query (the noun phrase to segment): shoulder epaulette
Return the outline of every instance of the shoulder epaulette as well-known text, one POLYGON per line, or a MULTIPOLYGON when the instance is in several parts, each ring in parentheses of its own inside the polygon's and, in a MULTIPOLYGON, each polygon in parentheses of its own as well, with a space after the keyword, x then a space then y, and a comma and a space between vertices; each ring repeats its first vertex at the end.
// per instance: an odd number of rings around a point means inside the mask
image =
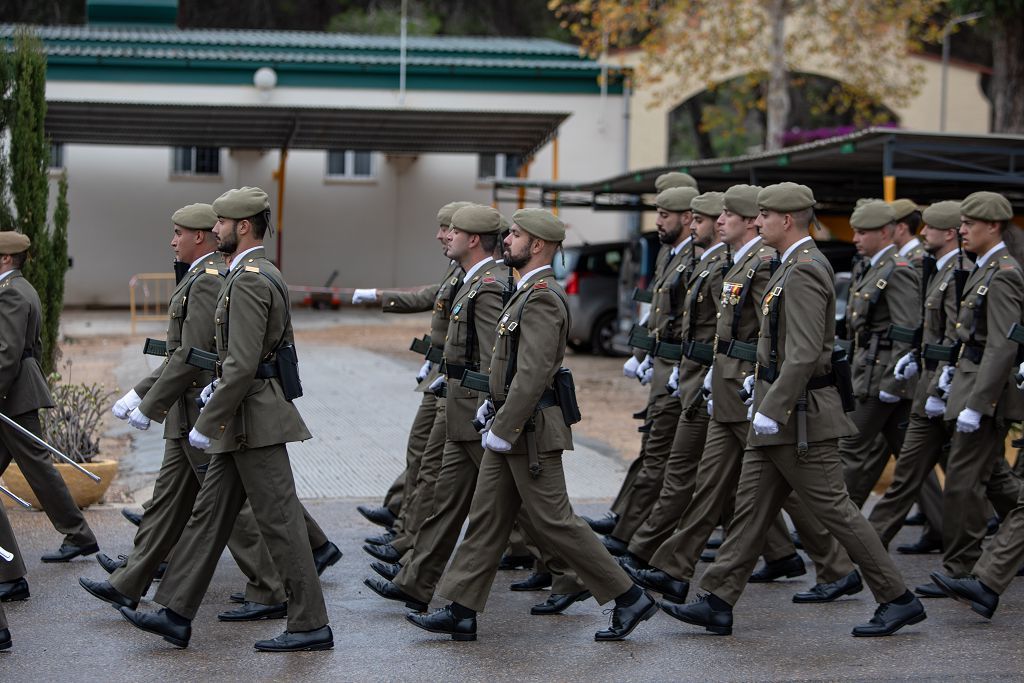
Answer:
POLYGON ((895 263, 896 266, 904 266, 904 267, 909 265, 909 262, 904 260, 905 261, 896 260, 895 263))
POLYGON ((247 265, 245 266, 244 267, 244 271, 247 272, 252 272, 259 273, 260 271, 259 266, 247 265))
POLYGON ((533 285, 533 289, 547 289, 548 287, 547 283, 543 280, 541 280, 533 285))

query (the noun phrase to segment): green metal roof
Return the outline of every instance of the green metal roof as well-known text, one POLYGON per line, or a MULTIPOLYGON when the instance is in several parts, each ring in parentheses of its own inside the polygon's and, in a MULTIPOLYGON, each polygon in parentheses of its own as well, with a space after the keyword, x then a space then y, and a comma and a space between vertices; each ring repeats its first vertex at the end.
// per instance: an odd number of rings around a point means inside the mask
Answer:
MULTIPOLYGON (((279 86, 396 88, 399 63, 399 37, 294 31, 214 30, 86 25, 34 27, 48 54, 48 77, 54 80, 138 81, 222 84, 249 83, 255 67, 270 66, 278 70, 279 86)), ((599 93, 600 63, 581 57, 575 46, 547 39, 476 37, 411 37, 407 44, 407 76, 409 89, 431 89, 599 93)), ((0 41, 10 41, 18 26, 0 24, 0 41)), ((621 82, 613 69, 612 93, 621 93, 621 82)))

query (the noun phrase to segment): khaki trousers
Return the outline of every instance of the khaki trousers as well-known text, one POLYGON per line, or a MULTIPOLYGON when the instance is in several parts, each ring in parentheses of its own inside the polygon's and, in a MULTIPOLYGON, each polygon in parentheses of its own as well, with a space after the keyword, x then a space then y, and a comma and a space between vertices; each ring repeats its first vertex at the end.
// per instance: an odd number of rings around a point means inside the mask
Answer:
POLYGON ((1022 489, 1017 505, 1003 518, 998 532, 987 545, 980 559, 975 565, 972 572, 989 588, 1001 594, 1007 589, 1024 563, 1024 489, 1022 489))
MULTIPOLYGON (((96 543, 96 538, 70 494, 65 483, 54 467, 49 452, 43 447, 17 431, 6 423, 0 423, 0 476, 5 471, 13 458, 39 501, 45 513, 56 530, 64 535, 64 542, 78 546, 84 546, 96 543)), ((9 416, 18 424, 37 436, 42 434, 38 411, 34 410, 17 416, 9 416)))
POLYGON ((186 618, 194 619, 243 504, 249 499, 258 528, 283 583, 288 603, 287 630, 297 632, 314 630, 328 624, 327 612, 307 533, 302 506, 298 500, 286 446, 281 444, 213 455, 191 517, 181 537, 154 600, 186 618))
POLYGON ((640 464, 631 486, 624 499, 616 526, 610 535, 627 543, 647 518, 660 495, 666 464, 670 455, 682 409, 680 399, 665 394, 655 399, 649 406, 648 417, 652 424, 645 443, 640 464))
POLYGON ((912 402, 907 398, 894 403, 886 403, 873 396, 864 400, 858 399, 856 409, 850 415, 858 430, 858 435, 839 438, 839 449, 845 469, 846 484, 851 499, 859 507, 863 506, 889 460, 890 455, 899 455, 906 431, 900 427, 908 419, 912 402))
POLYGON ((532 524, 531 536, 541 548, 558 548, 562 558, 598 602, 602 604, 626 592, 633 584, 584 521, 573 512, 566 490, 561 452, 549 452, 537 454, 542 470, 536 478, 529 473, 528 455, 522 454, 496 454, 489 449, 484 451, 475 493, 470 510, 468 530, 437 590, 444 597, 476 611, 484 609, 510 529, 523 510, 532 524))
POLYGON ((737 494, 737 509, 730 532, 718 553, 716 561, 705 573, 700 582, 701 587, 733 605, 737 602, 756 563, 764 534, 773 522, 790 492, 795 491, 810 513, 819 519, 859 567, 877 602, 888 602, 904 594, 906 588, 902 578, 876 534, 847 494, 837 445, 835 439, 811 444, 805 457, 797 457, 794 445, 749 447, 745 453, 737 494))
POLYGON ((986 534, 988 513, 987 495, 999 514, 1007 513, 1015 507, 1021 491, 1021 481, 1011 473, 1004 456, 1005 440, 1010 424, 983 415, 978 430, 972 433, 961 433, 954 430, 947 462, 943 506, 943 541, 944 545, 943 568, 948 575, 958 578, 968 575, 981 555, 981 543, 986 534))
POLYGON ((693 417, 687 418, 684 411, 680 413, 671 449, 664 467, 660 491, 654 504, 640 526, 629 541, 629 551, 647 563, 663 542, 673 533, 691 502, 708 432, 709 418, 705 407, 701 406, 693 417))
POLYGON ((398 550, 403 553, 410 549, 423 522, 432 514, 434 507, 435 486, 442 464, 446 441, 446 413, 444 400, 435 398, 435 409, 429 435, 419 463, 414 487, 405 497, 397 528, 399 532, 391 544, 398 550))
MULTIPOLYGON (((109 577, 110 584, 121 593, 135 600, 142 597, 160 563, 171 553, 190 517, 211 457, 192 447, 186 439, 166 439, 164 457, 154 488, 151 505, 146 511, 134 540, 134 547, 122 566, 109 577)), ((247 601, 265 604, 277 604, 285 601, 284 588, 258 530, 250 506, 246 503, 239 514, 227 543, 229 550, 248 581, 245 592, 247 601)))
POLYGON ((407 443, 406 468, 396 479, 385 495, 383 505, 397 517, 401 514, 401 506, 406 498, 415 488, 422 456, 427 444, 436 414, 436 396, 430 392, 424 392, 409 433, 407 443))

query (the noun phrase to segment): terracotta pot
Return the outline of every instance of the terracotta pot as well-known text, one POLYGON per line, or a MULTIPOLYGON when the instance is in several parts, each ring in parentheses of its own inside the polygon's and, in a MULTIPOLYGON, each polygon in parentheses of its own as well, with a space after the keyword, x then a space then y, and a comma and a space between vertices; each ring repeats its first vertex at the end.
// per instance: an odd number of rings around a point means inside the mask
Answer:
MULTIPOLYGON (((113 460, 97 460, 82 465, 88 470, 101 478, 100 482, 94 482, 67 463, 55 463, 55 467, 64 480, 75 502, 80 508, 84 508, 101 500, 117 473, 119 464, 113 460)), ((11 491, 29 502, 36 508, 40 508, 39 502, 16 463, 12 462, 3 475, 4 485, 11 491)), ((6 507, 20 507, 7 496, 0 494, 6 507)))

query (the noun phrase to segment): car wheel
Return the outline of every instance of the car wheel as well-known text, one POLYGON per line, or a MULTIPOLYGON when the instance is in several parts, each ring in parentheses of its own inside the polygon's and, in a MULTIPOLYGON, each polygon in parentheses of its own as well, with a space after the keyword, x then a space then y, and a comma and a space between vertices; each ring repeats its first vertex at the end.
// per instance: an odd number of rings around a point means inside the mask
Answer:
POLYGON ((573 341, 567 341, 567 346, 573 351, 577 353, 589 353, 591 349, 589 342, 573 341))
POLYGON ((619 355, 613 346, 612 341, 617 331, 617 314, 613 311, 608 311, 597 318, 592 329, 590 345, 594 353, 607 356, 619 355))

